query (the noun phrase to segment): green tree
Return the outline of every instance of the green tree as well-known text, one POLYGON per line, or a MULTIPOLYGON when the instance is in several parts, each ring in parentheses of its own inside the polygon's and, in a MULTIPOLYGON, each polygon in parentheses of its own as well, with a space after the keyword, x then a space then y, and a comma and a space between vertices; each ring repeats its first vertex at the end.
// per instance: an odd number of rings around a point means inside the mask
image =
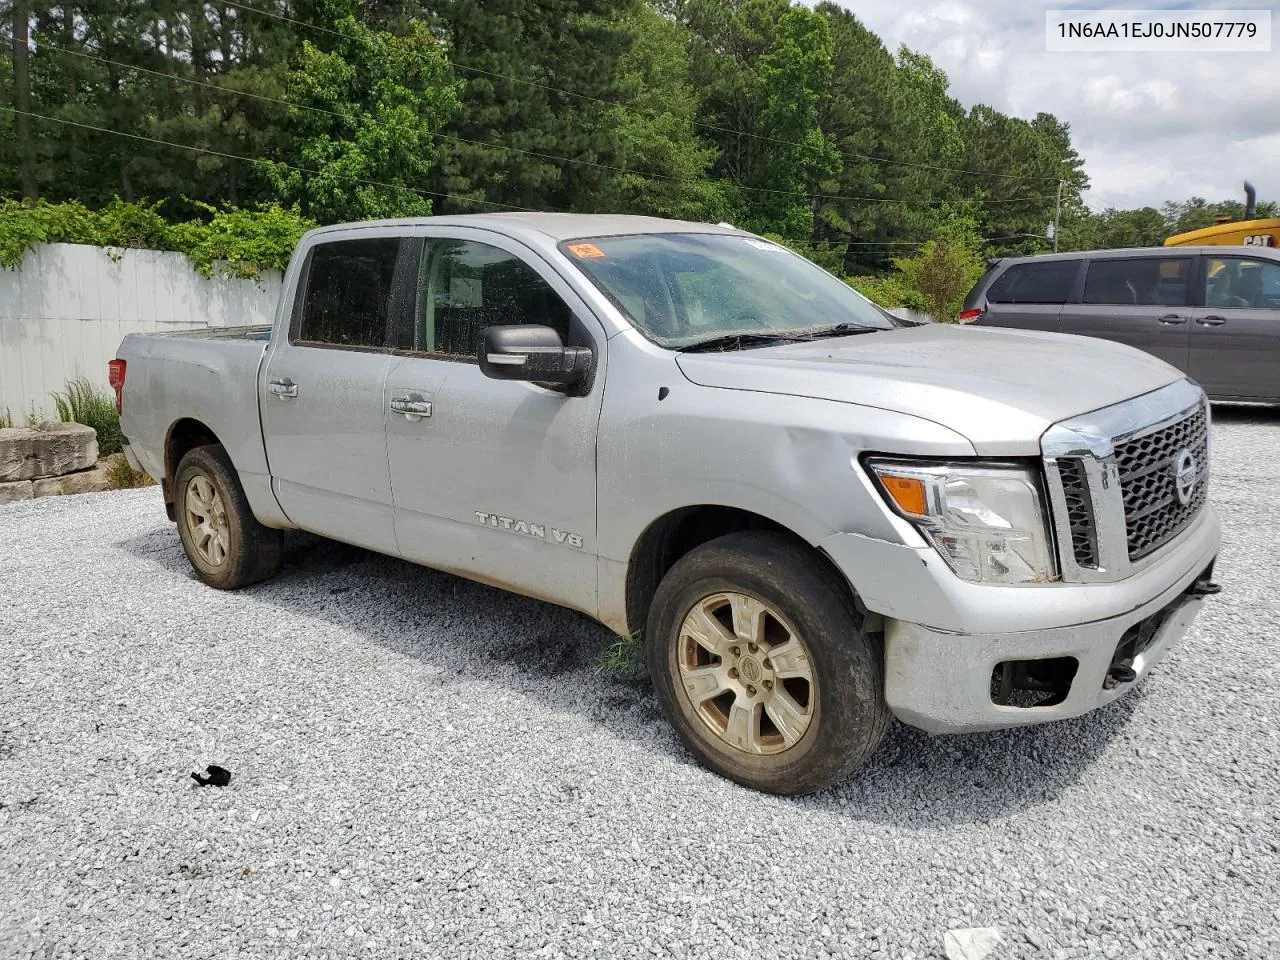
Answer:
POLYGON ((958 128, 964 111, 948 93, 949 79, 929 59, 903 46, 895 57, 852 13, 833 3, 822 3, 817 9, 828 21, 835 43, 832 77, 822 109, 822 128, 836 145, 842 161, 838 176, 824 184, 816 216, 818 236, 836 246, 842 238, 856 241, 843 250, 845 273, 858 274, 887 271, 901 244, 929 237, 940 222, 941 205, 962 196, 953 169, 963 161, 964 145, 958 128))
POLYGON ((1087 211, 1068 218, 1062 223, 1059 246, 1063 250, 1078 250, 1154 246, 1161 245, 1168 233, 1164 218, 1159 211, 1151 207, 1129 210, 1109 209, 1099 215, 1087 211))
POLYGON ((839 170, 839 156, 819 126, 819 109, 830 79, 834 43, 824 16, 784 0, 690 0, 675 9, 692 30, 693 81, 703 98, 699 116, 699 130, 719 150, 714 174, 736 186, 737 221, 760 232, 773 232, 793 240, 808 242, 813 236, 814 210, 813 197, 818 185, 839 170))
POLYGON ((957 319, 964 297, 984 271, 985 263, 981 251, 981 242, 976 233, 976 222, 970 210, 951 210, 935 238, 925 242, 913 256, 895 259, 894 264, 906 288, 916 293, 926 312, 939 322, 953 322, 957 319))
MULTIPOLYGON (((532 209, 593 210, 601 191, 615 175, 613 149, 617 144, 606 120, 619 96, 620 64, 635 38, 631 21, 642 0, 437 0, 429 5, 433 26, 463 82, 459 108, 443 133, 459 139, 441 139, 436 148, 441 160, 430 182, 436 191, 532 209)), ((473 212, 484 207, 471 203, 443 200, 439 209, 448 212, 473 212)))
POLYGON ((622 171, 606 179, 596 200, 597 209, 709 221, 723 220, 733 215, 724 186, 707 178, 708 167, 717 151, 699 139, 693 126, 699 102, 689 78, 688 30, 681 22, 661 16, 651 5, 637 7, 627 25, 633 37, 627 51, 619 60, 618 103, 602 113, 602 125, 612 133, 608 156, 622 171))
POLYGON ((292 109, 285 125, 295 146, 284 155, 289 159, 261 164, 281 200, 300 203, 304 212, 321 222, 430 214, 432 202, 415 188, 429 176, 435 152, 433 138, 457 106, 457 91, 439 46, 423 24, 414 24, 403 37, 372 29, 349 15, 333 23, 340 37, 327 37, 323 44, 304 41, 286 82, 292 102, 312 109, 292 109))
POLYGON ((979 230, 986 236, 1000 240, 1000 251, 1007 254, 1043 253, 1045 229, 1055 216, 1058 181, 1063 180, 1063 210, 1067 216, 1082 209, 1080 194, 1088 185, 1081 158, 1071 146, 1069 128, 1048 113, 1040 113, 1031 121, 1005 115, 983 104, 970 109, 962 127, 966 145, 965 164, 967 169, 1001 174, 983 179, 980 196, 984 201, 979 230))

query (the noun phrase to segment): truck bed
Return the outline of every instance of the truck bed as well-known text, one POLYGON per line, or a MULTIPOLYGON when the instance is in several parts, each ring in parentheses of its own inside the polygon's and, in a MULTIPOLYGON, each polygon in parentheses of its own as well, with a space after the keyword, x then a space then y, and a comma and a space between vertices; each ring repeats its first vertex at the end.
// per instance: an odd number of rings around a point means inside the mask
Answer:
POLYGON ((271 324, 222 327, 209 327, 193 330, 143 334, 138 336, 144 336, 171 339, 184 339, 208 341, 213 340, 223 341, 228 340, 269 341, 271 332, 271 324))
POLYGON ((250 500, 261 498, 263 489, 269 490, 269 477, 260 423, 257 380, 260 365, 269 340, 270 326, 239 326, 176 332, 134 334, 124 338, 117 355, 127 363, 121 427, 133 454, 145 470, 157 480, 166 476, 165 447, 172 430, 181 429, 183 419, 204 424, 224 447, 241 476, 250 500))

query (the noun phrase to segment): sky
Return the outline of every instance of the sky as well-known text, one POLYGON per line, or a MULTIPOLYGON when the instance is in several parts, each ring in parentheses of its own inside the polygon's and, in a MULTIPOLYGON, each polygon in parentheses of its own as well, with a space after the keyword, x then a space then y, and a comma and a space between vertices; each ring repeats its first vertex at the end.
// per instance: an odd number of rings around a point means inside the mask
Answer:
POLYGON ((1280 200, 1280 45, 1280 6, 1256 0, 1202 1, 1191 3, 1153 3, 1140 0, 1060 0, 1051 4, 1031 0, 837 0, 879 35, 891 52, 903 43, 930 56, 951 80, 951 94, 967 107, 984 102, 1006 113, 1027 118, 1045 110, 1070 124, 1074 145, 1085 161, 1092 188, 1084 197, 1092 208, 1143 206, 1200 195, 1211 201, 1243 198, 1242 180, 1249 179, 1258 189, 1259 199, 1280 200), (1273 53, 1050 53, 1045 51, 1045 11, 1050 8, 1155 9, 1271 9, 1273 13, 1273 53))

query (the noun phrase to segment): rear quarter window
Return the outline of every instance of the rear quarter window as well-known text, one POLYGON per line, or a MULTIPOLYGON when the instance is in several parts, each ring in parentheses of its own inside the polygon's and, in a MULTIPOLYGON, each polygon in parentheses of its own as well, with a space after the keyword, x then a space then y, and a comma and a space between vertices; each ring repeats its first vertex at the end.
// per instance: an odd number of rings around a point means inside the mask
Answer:
POLYGON ((1110 305, 1163 305, 1178 306, 1186 304, 1192 260, 1188 257, 1145 257, 1135 258, 1100 259, 1089 263, 1082 301, 1087 304, 1110 305))
POLYGON ((312 249, 295 343, 353 348, 380 349, 387 345, 387 327, 392 285, 400 243, 399 238, 373 238, 320 243, 312 249))
POLYGON ((1022 304, 1061 304, 1069 300, 1079 265, 1079 260, 1056 260, 1039 263, 1029 262, 1012 265, 993 282, 985 297, 989 303, 1022 304))

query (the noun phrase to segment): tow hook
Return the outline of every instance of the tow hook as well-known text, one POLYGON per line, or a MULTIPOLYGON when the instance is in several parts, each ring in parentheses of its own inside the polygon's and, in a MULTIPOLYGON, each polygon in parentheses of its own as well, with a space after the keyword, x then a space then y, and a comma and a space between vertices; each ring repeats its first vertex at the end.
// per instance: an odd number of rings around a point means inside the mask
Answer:
POLYGON ((1190 591, 1191 596, 1196 597, 1203 597, 1212 596, 1220 593, 1222 589, 1221 585, 1213 581, 1207 578, 1195 581, 1190 591))
POLYGON ((1120 664, 1113 664, 1110 668, 1103 685, 1105 689, 1112 689, 1117 685, 1123 683, 1131 683, 1137 680, 1137 673, 1132 667, 1120 664))

